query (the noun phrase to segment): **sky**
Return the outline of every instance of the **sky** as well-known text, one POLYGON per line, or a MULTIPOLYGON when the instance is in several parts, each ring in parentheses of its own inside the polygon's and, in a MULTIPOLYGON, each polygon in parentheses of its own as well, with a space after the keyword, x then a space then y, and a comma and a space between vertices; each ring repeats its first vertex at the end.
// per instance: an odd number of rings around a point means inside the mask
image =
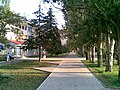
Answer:
MULTIPOLYGON (((38 10, 38 7, 40 3, 40 0, 10 0, 10 7, 11 11, 14 11, 16 13, 20 13, 20 15, 28 17, 26 18, 28 19, 33 19, 37 17, 33 14, 33 13, 38 10)), ((58 9, 54 8, 51 4, 52 9, 53 7, 53 12, 55 16, 55 20, 56 18, 58 25, 59 23, 58 27, 61 28, 62 28, 61 25, 64 25, 63 13, 58 9)), ((41 3, 43 10, 43 12, 47 12, 49 9, 50 5, 46 3, 42 4, 44 3, 41 3)), ((56 4, 55 5, 58 7, 61 7, 56 4)))

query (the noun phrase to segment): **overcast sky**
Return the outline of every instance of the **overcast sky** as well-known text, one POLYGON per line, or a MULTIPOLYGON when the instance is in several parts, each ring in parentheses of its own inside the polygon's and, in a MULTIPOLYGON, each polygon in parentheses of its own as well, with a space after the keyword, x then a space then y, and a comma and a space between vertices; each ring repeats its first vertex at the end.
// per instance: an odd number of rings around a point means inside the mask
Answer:
POLYGON ((20 15, 28 16, 26 17, 29 19, 34 18, 34 15, 32 13, 37 10, 39 3, 40 0, 10 0, 10 8, 11 10, 17 12, 15 13, 20 13, 20 15))
MULTIPOLYGON (((38 7, 40 3, 40 0, 10 0, 10 9, 15 12, 18 13, 20 13, 20 15, 25 16, 28 18, 26 19, 31 19, 36 18, 34 14, 32 13, 38 10, 38 7)), ((55 9, 51 4, 52 9, 53 7, 53 12, 55 16, 56 20, 57 20, 59 25, 64 24, 64 21, 62 12, 58 9, 55 9)), ((42 7, 45 13, 46 12, 49 10, 50 5, 46 3, 47 4, 43 4, 42 2, 42 7)), ((59 6, 58 6, 56 7, 61 7, 59 6)))

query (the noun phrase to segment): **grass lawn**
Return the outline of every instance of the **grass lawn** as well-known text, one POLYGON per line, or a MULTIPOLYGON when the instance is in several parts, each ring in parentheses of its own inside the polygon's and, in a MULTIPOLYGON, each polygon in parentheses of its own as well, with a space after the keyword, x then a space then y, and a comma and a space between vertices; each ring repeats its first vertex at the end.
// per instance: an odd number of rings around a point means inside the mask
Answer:
POLYGON ((89 61, 83 61, 83 62, 95 76, 100 80, 103 84, 104 85, 108 88, 112 88, 119 89, 120 90, 120 84, 117 79, 118 77, 118 66, 116 63, 113 68, 113 72, 105 72, 105 66, 101 67, 97 67, 97 63, 89 63, 89 61))
POLYGON ((42 62, 40 63, 36 61, 24 61, 22 62, 21 62, 14 64, 2 66, 0 66, 0 72, 2 77, 0 77, 0 90, 36 90, 37 88, 44 80, 50 73, 42 71, 35 70, 32 68, 37 67, 50 66, 52 65, 46 62, 42 62))
POLYGON ((1 55, 0 56, 0 61, 6 61, 6 60, 5 56, 1 55))

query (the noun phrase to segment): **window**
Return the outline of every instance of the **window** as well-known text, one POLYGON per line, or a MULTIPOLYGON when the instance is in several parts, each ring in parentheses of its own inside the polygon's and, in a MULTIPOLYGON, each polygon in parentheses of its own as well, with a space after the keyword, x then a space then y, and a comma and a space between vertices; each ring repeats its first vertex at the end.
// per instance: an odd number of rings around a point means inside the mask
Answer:
POLYGON ((27 26, 25 26, 25 30, 27 30, 27 26))
POLYGON ((24 29, 24 26, 22 26, 22 29, 24 29))
POLYGON ((29 36, 29 39, 32 39, 33 37, 34 36, 29 36))
POLYGON ((32 32, 32 27, 28 27, 28 31, 32 32))
POLYGON ((19 27, 21 30, 21 25, 19 27))

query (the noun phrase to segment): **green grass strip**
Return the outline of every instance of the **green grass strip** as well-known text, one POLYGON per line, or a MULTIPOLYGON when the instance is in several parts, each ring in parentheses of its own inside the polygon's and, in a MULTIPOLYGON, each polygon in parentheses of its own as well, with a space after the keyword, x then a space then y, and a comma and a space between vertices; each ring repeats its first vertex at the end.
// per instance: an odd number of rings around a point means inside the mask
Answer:
POLYGON ((42 71, 35 70, 32 68, 37 67, 50 66, 50 64, 45 62, 40 62, 42 63, 35 61, 37 62, 33 61, 25 61, 23 62, 22 62, 14 64, 2 66, 0 66, 0 75, 1 73, 0 80, 0 90, 36 90, 39 85, 43 82, 50 73, 42 71))
POLYGON ((91 63, 88 61, 83 61, 83 62, 95 76, 100 80, 103 84, 104 85, 108 88, 112 88, 120 90, 120 82, 118 82, 118 66, 116 63, 113 67, 113 72, 105 72, 105 65, 102 67, 97 67, 97 63, 91 63))

